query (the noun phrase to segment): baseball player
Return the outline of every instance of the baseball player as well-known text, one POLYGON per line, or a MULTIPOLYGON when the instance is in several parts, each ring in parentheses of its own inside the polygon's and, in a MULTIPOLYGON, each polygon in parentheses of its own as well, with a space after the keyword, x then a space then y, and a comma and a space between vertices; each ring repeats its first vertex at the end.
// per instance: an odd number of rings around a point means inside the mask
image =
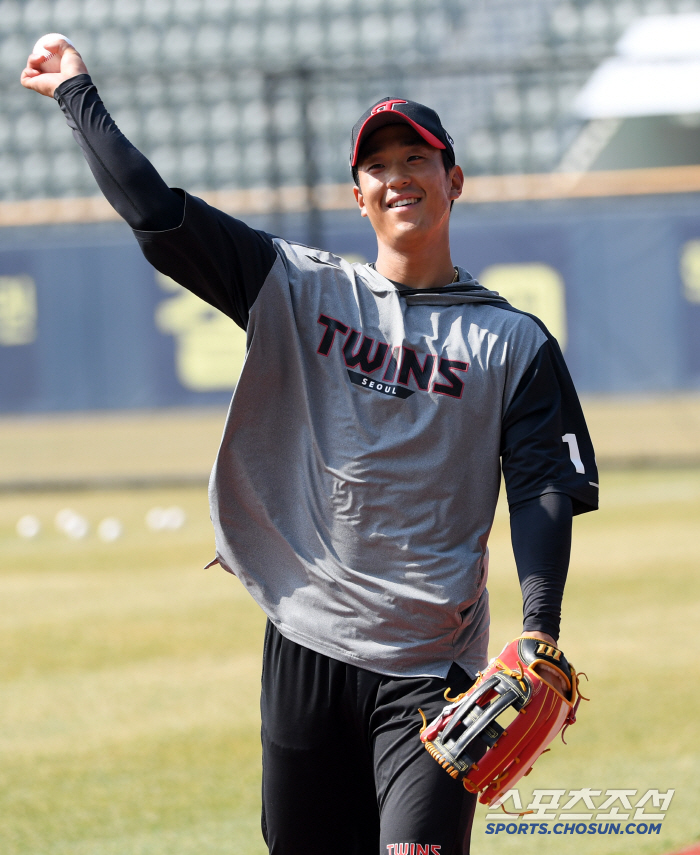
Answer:
POLYGON ((455 160, 452 140, 434 110, 405 99, 385 98, 367 110, 351 131, 351 160, 357 205, 377 233, 377 260, 370 264, 351 264, 335 255, 260 232, 179 189, 169 189, 146 158, 125 139, 104 106, 78 52, 60 41, 61 73, 42 73, 39 57, 31 56, 21 78, 25 86, 57 99, 103 193, 133 230, 145 256, 154 266, 223 312, 247 331, 247 357, 231 406, 210 483, 211 514, 216 536, 216 562, 239 578, 268 616, 262 673, 263 833, 270 852, 288 855, 454 855, 468 852, 475 798, 440 768, 419 743, 420 707, 430 721, 443 708, 443 691, 464 692, 486 663, 489 621, 487 544, 503 472, 510 509, 512 540, 524 601, 524 633, 555 645, 569 557, 572 515, 597 508, 598 490, 593 451, 577 396, 557 344, 538 319, 518 311, 451 262, 449 238, 450 207, 462 192, 463 174, 455 160))

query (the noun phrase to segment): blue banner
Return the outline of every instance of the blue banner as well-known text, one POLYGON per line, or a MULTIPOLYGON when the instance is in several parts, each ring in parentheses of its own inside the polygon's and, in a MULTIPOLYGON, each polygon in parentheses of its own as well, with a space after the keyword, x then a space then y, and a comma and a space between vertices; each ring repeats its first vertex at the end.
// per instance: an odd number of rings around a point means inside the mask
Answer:
MULTIPOLYGON (((3 229, 0 233, 0 411, 6 413, 219 404, 229 400, 244 358, 245 335, 232 322, 147 265, 127 227, 111 224, 3 229)), ((656 392, 700 388, 700 197, 684 196, 456 206, 452 216, 453 260, 519 307, 539 315, 559 340, 579 391, 586 393, 656 392)), ((324 246, 339 254, 367 261, 375 257, 376 245, 369 225, 352 211, 324 213, 324 246)), ((290 214, 278 227, 283 235, 305 242, 305 217, 290 214)), ((249 217, 252 226, 265 227, 264 222, 249 217)))

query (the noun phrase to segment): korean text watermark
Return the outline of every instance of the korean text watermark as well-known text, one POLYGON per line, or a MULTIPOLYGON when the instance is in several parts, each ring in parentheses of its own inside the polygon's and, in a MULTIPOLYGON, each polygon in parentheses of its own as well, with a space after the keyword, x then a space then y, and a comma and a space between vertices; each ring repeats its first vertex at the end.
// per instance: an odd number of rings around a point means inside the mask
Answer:
POLYGON ((500 797, 487 814, 486 834, 658 834, 676 790, 670 789, 665 792, 653 788, 643 792, 633 789, 601 789, 583 788, 574 790, 554 789, 533 789, 531 800, 523 799, 518 789, 510 789, 500 797), (504 812, 518 820, 509 822, 504 812))

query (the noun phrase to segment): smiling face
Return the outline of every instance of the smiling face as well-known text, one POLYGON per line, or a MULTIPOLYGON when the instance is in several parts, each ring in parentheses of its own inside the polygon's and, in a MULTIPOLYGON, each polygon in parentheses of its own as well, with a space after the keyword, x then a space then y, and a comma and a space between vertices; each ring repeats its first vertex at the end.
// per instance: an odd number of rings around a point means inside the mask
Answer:
POLYGON ((404 123, 383 126, 373 133, 362 146, 358 160, 359 187, 355 187, 355 195, 362 216, 368 217, 377 235, 379 243, 398 251, 411 249, 421 242, 431 242, 439 233, 448 231, 451 202, 460 197, 464 179, 461 167, 455 166, 446 172, 441 151, 428 144, 414 129, 404 123))

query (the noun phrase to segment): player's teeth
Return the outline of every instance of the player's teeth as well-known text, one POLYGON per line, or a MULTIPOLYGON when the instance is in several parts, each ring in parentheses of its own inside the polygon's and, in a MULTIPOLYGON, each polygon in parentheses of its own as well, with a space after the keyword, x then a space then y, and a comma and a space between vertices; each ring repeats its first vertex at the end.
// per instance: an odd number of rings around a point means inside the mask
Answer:
POLYGON ((404 200, 400 200, 400 201, 394 203, 390 203, 390 207, 394 207, 405 206, 411 204, 412 204, 417 200, 415 199, 408 199, 404 200))

